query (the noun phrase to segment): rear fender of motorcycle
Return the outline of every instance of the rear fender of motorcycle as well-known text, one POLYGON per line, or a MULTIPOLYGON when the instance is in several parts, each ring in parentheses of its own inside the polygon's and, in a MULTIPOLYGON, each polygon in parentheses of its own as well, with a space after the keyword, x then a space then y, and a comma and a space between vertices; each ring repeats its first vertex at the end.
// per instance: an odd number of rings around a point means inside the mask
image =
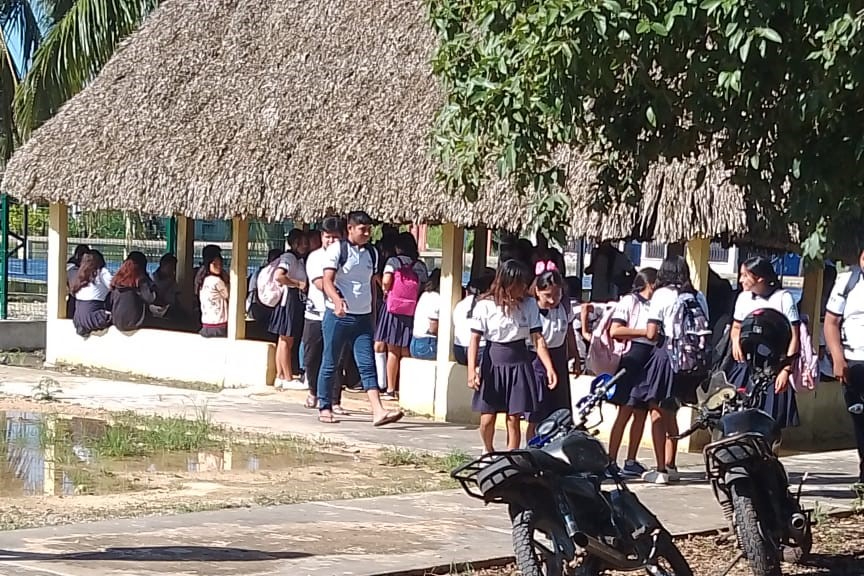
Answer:
POLYGON ((751 478, 751 472, 746 466, 740 465, 742 466, 732 466, 726 469, 724 475, 724 483, 726 487, 730 487, 733 484, 739 481, 745 480, 749 481, 751 478))

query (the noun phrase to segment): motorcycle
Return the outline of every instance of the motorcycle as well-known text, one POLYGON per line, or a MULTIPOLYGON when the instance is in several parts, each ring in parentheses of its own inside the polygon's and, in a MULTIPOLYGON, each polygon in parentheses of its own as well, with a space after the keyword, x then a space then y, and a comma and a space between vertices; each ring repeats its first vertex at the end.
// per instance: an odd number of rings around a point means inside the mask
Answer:
MULTIPOLYGON (((712 432, 712 441, 704 447, 703 452, 706 472, 726 520, 737 537, 740 553, 723 574, 728 573, 742 557, 746 558, 754 576, 781 576, 780 562, 798 562, 811 551, 813 520, 809 512, 802 509, 800 499, 803 479, 795 495, 790 491, 788 476, 776 453, 781 441, 781 430, 772 416, 758 408, 764 395, 773 389, 777 372, 789 361, 763 349, 746 355, 751 368, 749 385, 743 389, 737 389, 729 383, 723 372, 717 372, 710 378, 706 389, 697 390, 697 417, 692 426, 678 437, 683 438, 705 428, 712 432)), ((776 319, 757 319, 766 325, 776 319)), ((760 328, 760 335, 768 332, 760 328)))
POLYGON ((489 453, 452 471, 451 476, 459 482, 467 494, 490 503, 508 504, 516 562, 523 576, 595 576, 610 570, 625 571, 644 571, 651 576, 692 576, 692 571, 667 530, 627 487, 616 464, 611 461, 603 445, 592 431, 601 421, 589 428, 588 416, 613 394, 616 381, 623 375, 622 370, 612 378, 607 375, 595 378, 591 393, 576 404, 574 417, 568 409, 558 410, 541 423, 527 449, 489 453), (609 481, 615 486, 610 490, 604 489, 603 483, 609 481))

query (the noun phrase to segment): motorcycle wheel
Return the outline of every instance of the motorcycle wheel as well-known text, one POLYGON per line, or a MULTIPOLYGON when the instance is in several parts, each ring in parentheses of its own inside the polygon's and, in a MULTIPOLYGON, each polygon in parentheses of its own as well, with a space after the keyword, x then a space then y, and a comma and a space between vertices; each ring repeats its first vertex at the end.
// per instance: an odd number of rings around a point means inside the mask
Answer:
POLYGON ((739 543, 750 566, 753 576, 781 576, 780 562, 776 552, 771 543, 766 540, 761 531, 757 512, 747 485, 739 483, 732 486, 731 494, 734 511, 734 524, 739 543))
POLYGON ((674 542, 670 534, 664 530, 658 536, 656 544, 655 565, 645 571, 652 576, 693 576, 693 573, 687 561, 674 542))
MULTIPOLYGON (((522 576, 565 576, 564 568, 565 558, 555 544, 556 540, 567 539, 566 533, 558 522, 549 522, 542 531, 552 540, 552 549, 537 541, 535 534, 537 530, 534 510, 511 507, 510 511, 512 526, 512 534, 515 557, 517 566, 522 576)), ((583 576, 594 576, 587 574, 583 576)))

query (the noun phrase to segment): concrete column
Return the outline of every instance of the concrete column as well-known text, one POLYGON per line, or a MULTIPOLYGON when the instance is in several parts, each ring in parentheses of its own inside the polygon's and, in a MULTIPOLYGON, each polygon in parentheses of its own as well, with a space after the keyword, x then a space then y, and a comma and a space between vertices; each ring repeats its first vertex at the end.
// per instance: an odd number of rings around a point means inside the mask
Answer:
POLYGON ((471 274, 472 278, 478 277, 486 266, 487 262, 488 247, 489 245, 488 240, 489 236, 488 229, 484 226, 478 226, 474 228, 474 240, 472 254, 471 274))
POLYGON ((247 292, 248 246, 248 223, 246 219, 234 217, 232 223, 232 253, 230 271, 228 337, 232 340, 240 340, 245 339, 246 320, 245 303, 247 292))
POLYGON ((195 265, 194 242, 194 230, 195 220, 191 218, 183 216, 176 216, 176 234, 175 241, 176 245, 177 269, 177 281, 180 288, 184 303, 191 305, 193 297, 193 273, 195 265))
POLYGON ((707 295, 709 266, 710 243, 710 239, 706 238, 694 238, 687 242, 685 249, 685 257, 689 266, 694 287, 707 295))
POLYGON ((438 364, 452 360, 453 332, 452 311, 456 303, 461 299, 462 291, 462 285, 464 230, 451 224, 444 224, 442 228, 442 250, 441 283, 440 289, 441 298, 438 331, 438 364))
POLYGON ((66 204, 50 204, 49 211, 47 290, 47 321, 65 318, 66 312, 67 280, 66 271, 66 262, 68 258, 68 208, 66 204))
POLYGON ((821 330, 821 311, 824 274, 823 265, 811 265, 805 271, 803 288, 802 292, 801 309, 802 313, 808 315, 808 328, 814 348, 814 352, 818 352, 821 330))

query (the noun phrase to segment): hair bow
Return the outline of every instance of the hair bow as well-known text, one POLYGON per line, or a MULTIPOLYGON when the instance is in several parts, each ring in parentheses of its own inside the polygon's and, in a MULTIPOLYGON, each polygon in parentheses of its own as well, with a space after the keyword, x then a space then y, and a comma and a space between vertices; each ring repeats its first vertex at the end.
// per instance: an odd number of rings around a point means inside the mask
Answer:
POLYGON ((557 266, 553 261, 549 260, 547 261, 538 261, 535 265, 535 276, 538 276, 546 272, 557 271, 557 266))

